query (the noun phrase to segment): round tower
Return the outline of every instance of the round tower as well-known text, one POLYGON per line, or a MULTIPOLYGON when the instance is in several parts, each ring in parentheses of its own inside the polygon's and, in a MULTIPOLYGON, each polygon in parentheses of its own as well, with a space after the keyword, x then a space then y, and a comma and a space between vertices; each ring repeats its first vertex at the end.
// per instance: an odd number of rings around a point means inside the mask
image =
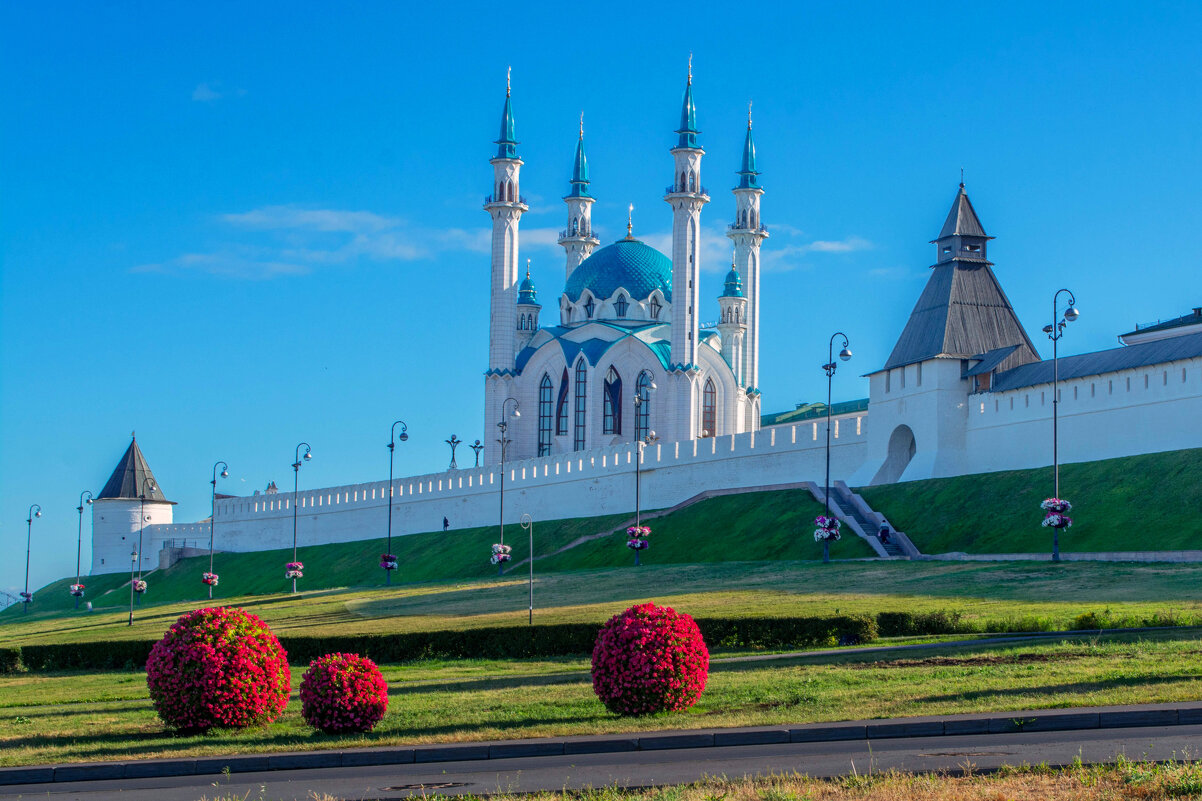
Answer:
POLYGON ((542 306, 537 303, 537 294, 535 286, 530 274, 530 261, 528 258, 525 276, 519 287, 516 311, 517 315, 516 344, 519 353, 528 345, 535 332, 539 329, 539 314, 542 306))
MULTIPOLYGON (((132 562, 131 555, 137 551, 139 527, 173 523, 173 503, 166 499, 134 438, 92 505, 92 574, 129 572, 132 562)), ((149 537, 144 536, 140 567, 144 571, 158 568, 158 552, 150 553, 149 537)))

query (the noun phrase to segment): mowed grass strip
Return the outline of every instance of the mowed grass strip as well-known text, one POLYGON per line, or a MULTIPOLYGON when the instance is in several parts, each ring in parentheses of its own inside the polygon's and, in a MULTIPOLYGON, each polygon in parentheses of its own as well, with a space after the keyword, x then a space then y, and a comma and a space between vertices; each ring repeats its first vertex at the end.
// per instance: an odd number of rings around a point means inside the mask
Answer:
POLYGON ((816 722, 868 718, 1195 700, 1202 696, 1198 665, 1202 644, 1194 635, 1043 643, 1010 648, 932 649, 898 659, 875 660, 869 655, 748 662, 715 662, 702 700, 689 712, 630 719, 608 714, 592 693, 587 659, 491 662, 440 662, 382 666, 390 688, 390 711, 372 734, 337 737, 312 732, 303 725, 295 690, 304 669, 294 665, 294 694, 282 719, 264 728, 241 731, 215 731, 203 736, 176 736, 164 728, 151 709, 142 672, 0 676, 0 722, 0 765, 424 743, 657 730, 816 722))

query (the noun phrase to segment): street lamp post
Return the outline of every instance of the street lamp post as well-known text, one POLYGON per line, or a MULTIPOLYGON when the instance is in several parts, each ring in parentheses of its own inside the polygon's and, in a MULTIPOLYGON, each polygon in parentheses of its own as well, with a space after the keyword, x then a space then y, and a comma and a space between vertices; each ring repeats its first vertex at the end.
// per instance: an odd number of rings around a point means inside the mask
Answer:
POLYGON ((451 447, 451 461, 448 469, 453 470, 458 469, 455 455, 457 447, 464 441, 458 439, 457 435, 452 434, 449 440, 443 440, 451 447))
MULTIPOLYGON (((137 550, 138 555, 137 568, 137 577, 138 581, 142 580, 143 529, 146 518, 144 511, 144 507, 147 491, 153 494, 157 487, 154 481, 148 477, 144 477, 139 496, 140 501, 139 524, 139 534, 137 550)), ((140 606, 140 592, 138 595, 138 602, 140 606)))
MULTIPOLYGON (((311 448, 307 442, 301 442, 296 447, 294 463, 290 466, 294 469, 294 492, 292 501, 293 513, 293 550, 292 561, 297 562, 297 502, 299 470, 303 462, 312 459, 311 448), (302 458, 301 450, 302 446, 305 450, 302 458)), ((292 579, 292 594, 296 594, 297 590, 296 579, 295 575, 292 579)))
MULTIPOLYGON (((1053 300, 1053 323, 1042 329, 1053 342, 1053 452, 1054 498, 1060 499, 1059 482, 1058 439, 1058 409, 1059 401, 1058 378, 1058 341, 1063 335, 1067 324, 1076 320, 1081 314, 1076 306, 1074 293, 1063 287, 1055 293, 1053 300), (1059 315, 1059 298, 1062 293, 1068 295, 1068 306, 1058 322, 1056 319, 1059 315)), ((1053 527, 1053 547, 1052 562, 1060 562, 1059 545, 1059 527, 1053 527)))
POLYGON ((531 515, 525 513, 521 516, 520 523, 522 528, 527 530, 529 537, 529 559, 528 557, 529 571, 528 587, 529 589, 529 624, 532 625, 533 605, 533 566, 534 562, 533 543, 533 523, 531 515))
MULTIPOLYGON (((641 506, 640 487, 641 465, 644 446, 651 444, 656 438, 655 431, 649 431, 641 438, 637 439, 635 453, 636 479, 635 484, 636 506, 636 527, 641 526, 641 506)), ((651 392, 655 391, 657 387, 654 382, 650 382, 647 386, 636 392, 633 398, 635 410, 635 431, 639 430, 638 425, 639 415, 643 404, 649 402, 651 392)))
MULTIPOLYGON (((830 477, 832 410, 831 406, 832 398, 832 381, 838 365, 834 357, 833 345, 837 337, 842 337, 843 347, 839 354, 839 359, 846 362, 852 357, 847 336, 841 332, 837 332, 831 336, 828 346, 828 362, 822 366, 828 380, 827 418, 826 435, 825 470, 825 486, 824 491, 825 517, 830 518, 830 477)), ((823 563, 829 563, 829 537, 823 539, 823 563)))
POLYGON ((478 438, 469 447, 473 450, 475 457, 475 467, 479 469, 480 456, 485 447, 478 438))
MULTIPOLYGON (((213 574, 214 564, 214 536, 215 514, 216 486, 218 476, 217 469, 219 465, 222 469, 219 477, 228 478, 228 464, 223 461, 217 461, 213 467, 212 480, 210 528, 210 541, 209 545, 210 557, 209 574, 213 574)), ((211 600, 213 596, 213 585, 209 583, 208 588, 209 599, 211 600)))
POLYGON ((135 592, 134 588, 135 572, 141 555, 135 548, 131 553, 130 598, 128 624, 126 625, 132 626, 133 621, 134 599, 135 592))
MULTIPOLYGON (((507 432, 510 418, 520 418, 519 403, 514 397, 508 397, 503 401, 501 419, 497 424, 500 434, 501 457, 500 474, 499 509, 499 522, 500 544, 504 545, 504 497, 507 447, 508 441, 507 432), (507 417, 506 410, 510 401, 514 403, 513 411, 507 417)), ((503 562, 498 562, 498 575, 503 575, 503 562)))
MULTIPOLYGON (((402 443, 408 441, 407 425, 404 421, 398 420, 392 424, 390 431, 390 440, 388 444, 389 454, 389 481, 387 525, 387 541, 386 550, 387 554, 392 554, 391 541, 392 512, 393 500, 393 476, 395 444, 398 438, 396 434, 396 428, 399 424, 402 430, 399 439, 402 443)), ((391 570, 386 569, 386 585, 391 585, 391 570)))
MULTIPOLYGON (((93 496, 90 491, 86 490, 81 493, 79 505, 77 509, 79 516, 79 520, 77 542, 77 562, 76 579, 74 591, 78 586, 80 582, 82 539, 82 518, 85 505, 90 506, 93 502, 93 496)), ((78 611, 80 600, 80 595, 75 595, 75 607, 78 611)))
POLYGON ((32 504, 29 509, 27 521, 27 555, 25 577, 25 588, 22 596, 24 605, 23 612, 27 614, 29 606, 32 597, 29 592, 29 572, 30 566, 31 534, 32 520, 36 518, 40 518, 42 514, 42 508, 37 504, 32 504))

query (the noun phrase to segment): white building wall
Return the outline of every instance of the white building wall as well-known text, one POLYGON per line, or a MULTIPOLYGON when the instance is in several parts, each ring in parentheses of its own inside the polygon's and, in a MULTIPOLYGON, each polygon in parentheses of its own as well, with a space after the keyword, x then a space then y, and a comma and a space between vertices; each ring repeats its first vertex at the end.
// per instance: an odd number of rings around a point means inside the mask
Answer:
MULTIPOLYGON (((822 483, 824 470, 825 420, 703 440, 655 444, 645 448, 642 487, 645 508, 670 507, 707 489, 757 486, 809 480, 822 483)), ((507 463, 505 522, 516 523, 524 512, 537 521, 633 512, 634 480, 633 447, 623 446, 507 463)), ((456 529, 497 523, 499 474, 495 465, 478 469, 464 469, 394 481, 393 536, 439 530, 445 515, 456 529)), ((298 495, 298 543, 305 545, 383 537, 386 532, 388 481, 304 491, 298 495)), ((291 493, 220 499, 216 503, 215 548, 225 551, 257 551, 292 546, 292 497, 291 493)), ((838 434, 832 442, 832 477, 846 477, 863 461, 867 431, 862 414, 838 420, 838 434)), ((155 543, 173 539, 207 541, 207 528, 202 524, 154 527, 155 543)))
MULTIPOLYGON (((127 572, 131 569, 133 553, 138 546, 139 513, 143 505, 139 500, 116 499, 95 500, 92 506, 92 559, 91 574, 127 572)), ((158 547, 152 547, 146 533, 151 527, 171 524, 173 520, 173 504, 148 501, 144 506, 145 518, 142 536, 141 566, 143 571, 156 569, 158 562, 158 547)))

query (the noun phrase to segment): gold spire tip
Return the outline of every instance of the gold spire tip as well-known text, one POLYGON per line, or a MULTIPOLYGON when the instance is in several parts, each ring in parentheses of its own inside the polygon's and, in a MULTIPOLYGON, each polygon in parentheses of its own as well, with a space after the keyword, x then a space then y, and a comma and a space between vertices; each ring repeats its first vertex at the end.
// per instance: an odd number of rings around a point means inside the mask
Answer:
POLYGON ((692 63, 693 55, 691 51, 688 60, 688 85, 691 85, 692 81, 692 63))
POLYGON ((512 68, 510 65, 507 69, 507 73, 506 92, 508 98, 511 92, 511 76, 512 68))
POLYGON ((529 258, 527 259, 526 274, 526 278, 529 279, 530 277, 530 269, 531 259, 529 258))
POLYGON ((580 114, 579 129, 579 135, 582 140, 583 138, 583 127, 584 113, 582 110, 580 114))
POLYGON ((750 130, 752 127, 752 102, 753 101, 749 100, 748 105, 748 115, 747 113, 748 121, 748 129, 750 130))
POLYGON ((627 234, 627 238, 632 238, 632 220, 633 204, 631 203, 628 207, 628 215, 627 234))

